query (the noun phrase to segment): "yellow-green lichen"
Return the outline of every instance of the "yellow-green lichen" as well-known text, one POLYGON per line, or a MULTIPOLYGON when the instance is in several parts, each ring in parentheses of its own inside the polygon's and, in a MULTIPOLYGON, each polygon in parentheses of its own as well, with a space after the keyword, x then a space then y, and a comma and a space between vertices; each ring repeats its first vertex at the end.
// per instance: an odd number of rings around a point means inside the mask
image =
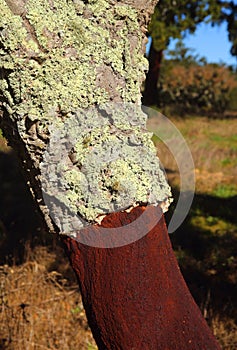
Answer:
POLYGON ((51 138, 49 147, 44 157, 44 161, 41 165, 41 170, 46 182, 45 190, 51 197, 55 195, 58 200, 68 207, 72 215, 77 215, 87 222, 94 222, 99 215, 127 208, 138 203, 148 203, 155 204, 167 201, 170 196, 170 190, 160 166, 153 144, 150 139, 151 135, 144 128, 143 115, 136 106, 120 104, 108 104, 99 107, 80 111, 66 120, 64 124, 59 125, 54 129, 50 128, 51 138))
POLYGON ((84 226, 85 222, 93 222, 98 215, 122 209, 142 202, 156 204, 166 200, 170 195, 170 191, 160 167, 149 133, 145 130, 146 118, 140 108, 140 87, 147 65, 141 49, 142 41, 138 19, 139 14, 129 5, 119 4, 113 5, 107 0, 89 0, 87 4, 79 0, 25 1, 24 17, 13 14, 4 1, 0 0, 3 15, 0 19, 1 66, 6 72, 0 83, 1 92, 4 97, 4 105, 17 127, 19 134, 27 145, 27 149, 36 166, 43 160, 40 166, 43 189, 46 194, 45 201, 54 220, 62 231, 69 230, 70 217, 77 221, 76 215, 80 216, 79 225, 84 226), (51 140, 46 151, 46 139, 51 140), (114 104, 111 100, 128 103, 114 104))
MULTIPOLYGON (((26 29, 22 27, 22 20, 20 16, 14 15, 12 13, 5 1, 1 0, 0 5, 1 3, 1 17, 0 21, 1 25, 1 35, 0 33, 1 42, 4 42, 4 48, 8 50, 13 51, 17 49, 19 47, 26 37, 27 33, 26 29)), ((0 52, 2 56, 4 51, 3 52, 2 48, 0 52)))
MULTIPOLYGON (((108 92, 102 86, 96 86, 96 69, 105 64, 112 67, 115 75, 121 76, 122 86, 114 87, 125 101, 137 101, 140 94, 140 85, 143 77, 144 63, 144 58, 141 52, 141 41, 136 10, 127 5, 117 5, 112 8, 106 0, 90 1, 86 9, 90 14, 89 19, 78 13, 76 4, 72 1, 68 1, 66 6, 64 0, 54 0, 52 8, 47 0, 34 1, 28 0, 25 5, 27 26, 21 17, 12 14, 5 1, 1 0, 0 4, 3 9, 3 15, 0 20, 2 49, 1 50, 1 64, 3 68, 11 67, 14 71, 9 73, 8 77, 10 86, 16 97, 15 105, 12 112, 19 116, 33 113, 33 118, 47 118, 50 110, 55 109, 58 114, 66 114, 78 107, 87 107, 95 103, 102 103, 109 100, 108 92), (127 34, 136 36, 138 41, 136 47, 131 50, 131 43, 127 34), (98 18, 102 19, 98 25, 98 18)), ((6 94, 8 86, 3 88, 6 99, 6 104, 13 105, 6 94)))

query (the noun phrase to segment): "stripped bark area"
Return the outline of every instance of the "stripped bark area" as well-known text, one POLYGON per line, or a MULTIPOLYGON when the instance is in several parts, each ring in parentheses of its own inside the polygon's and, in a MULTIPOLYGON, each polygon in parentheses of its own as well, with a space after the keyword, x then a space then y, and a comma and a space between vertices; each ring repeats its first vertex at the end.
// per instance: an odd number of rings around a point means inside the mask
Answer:
MULTIPOLYGON (((202 316, 187 287, 180 271, 169 239, 165 222, 163 216, 153 229, 147 224, 147 235, 138 241, 123 247, 107 249, 85 246, 75 240, 65 236, 63 240, 71 263, 78 279, 88 320, 99 349, 104 350, 116 349, 129 350, 133 349, 156 350, 216 350, 220 348, 202 316)), ((148 211, 150 218, 149 222, 154 222, 154 218, 162 213, 160 207, 135 207, 130 213, 124 212, 109 214, 103 220, 101 225, 106 228, 113 228, 127 225, 141 215, 144 211, 148 211)))

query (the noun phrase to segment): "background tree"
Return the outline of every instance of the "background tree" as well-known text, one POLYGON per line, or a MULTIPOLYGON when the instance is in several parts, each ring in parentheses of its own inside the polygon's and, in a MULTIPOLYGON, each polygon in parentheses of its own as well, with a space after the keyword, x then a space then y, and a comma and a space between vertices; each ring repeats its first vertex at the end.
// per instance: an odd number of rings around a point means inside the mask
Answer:
POLYGON ((157 103, 157 85, 163 53, 169 44, 171 39, 180 39, 185 35, 192 33, 194 33, 198 25, 205 20, 206 21, 216 21, 220 15, 221 4, 213 0, 189 1, 184 0, 179 2, 177 7, 175 1, 171 0, 161 0, 158 7, 157 5, 149 25, 149 33, 152 38, 152 41, 149 53, 149 70, 147 76, 145 88, 143 96, 143 103, 146 105, 152 105, 157 103))
POLYGON ((231 107, 232 103, 232 95, 237 87, 236 75, 231 69, 223 64, 215 64, 207 63, 205 57, 201 57, 195 53, 195 49, 185 47, 181 40, 176 43, 174 50, 166 50, 167 55, 163 62, 162 68, 159 80, 157 85, 158 89, 157 96, 157 103, 160 108, 164 108, 168 107, 170 111, 183 115, 196 113, 203 114, 223 115, 223 112, 231 107), (174 75, 177 79, 171 79, 174 75))
POLYGON ((221 13, 220 18, 220 22, 226 21, 227 23, 228 36, 230 41, 232 45, 231 50, 231 54, 237 58, 237 4, 233 1, 228 2, 224 1, 222 4, 223 7, 221 13))

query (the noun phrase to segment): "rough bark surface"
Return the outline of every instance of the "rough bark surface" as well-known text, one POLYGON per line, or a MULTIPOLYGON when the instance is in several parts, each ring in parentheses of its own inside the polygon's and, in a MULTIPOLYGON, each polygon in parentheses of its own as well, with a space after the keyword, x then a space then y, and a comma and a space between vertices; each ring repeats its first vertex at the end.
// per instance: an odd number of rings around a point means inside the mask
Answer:
POLYGON ((15 149, 22 161, 24 172, 33 195, 41 211, 49 229, 53 232, 58 231, 50 216, 42 194, 42 177, 39 167, 50 139, 51 132, 67 121, 80 109, 84 109, 103 103, 140 103, 140 88, 145 76, 147 65, 144 55, 146 38, 145 34, 149 16, 157 1, 153 0, 145 2, 138 0, 117 1, 111 0, 82 1, 74 0, 67 1, 59 0, 40 1, 28 0, 0 0, 2 15, 0 19, 0 53, 1 57, 0 70, 0 101, 3 111, 0 121, 11 146, 15 149))
MULTIPOLYGON (((68 237, 63 238, 67 252, 78 279, 88 320, 95 339, 100 350, 120 349, 125 350, 221 350, 213 336, 192 297, 183 279, 171 246, 163 216, 154 228, 147 226, 147 236, 127 246, 111 249, 105 249, 95 248, 83 245, 68 237)), ((127 225, 138 217, 145 210, 149 212, 150 222, 154 222, 154 218, 159 215, 161 209, 153 207, 138 207, 129 212, 109 214, 102 222, 102 226, 107 228, 127 225)))

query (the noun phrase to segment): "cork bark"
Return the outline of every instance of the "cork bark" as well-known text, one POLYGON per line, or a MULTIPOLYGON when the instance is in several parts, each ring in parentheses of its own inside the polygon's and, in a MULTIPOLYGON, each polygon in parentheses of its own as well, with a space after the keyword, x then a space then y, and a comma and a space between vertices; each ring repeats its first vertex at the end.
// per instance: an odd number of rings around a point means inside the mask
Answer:
MULTIPOLYGON (((37 1, 29 0, 14 1, 10 0, 0 0, 2 15, 0 21, 0 31, 1 77, 0 86, 2 114, 0 118, 0 124, 11 146, 15 149, 21 160, 27 182, 43 216, 45 222, 52 233, 60 231, 51 218, 49 209, 45 203, 42 193, 42 175, 40 169, 40 165, 51 138, 51 134, 67 122, 68 129, 75 133, 74 115, 78 115, 78 110, 83 110, 103 104, 140 104, 140 88, 145 76, 147 68, 147 62, 144 56, 146 38, 145 33, 150 14, 157 1, 116 1, 101 0, 91 1, 71 0, 66 2, 62 0, 37 1)), ((124 129, 118 122, 115 126, 123 132, 136 134, 133 130, 134 125, 129 125, 129 119, 124 129)), ((141 135, 145 126, 143 117, 142 122, 138 123, 136 132, 141 135)), ((81 145, 84 146, 89 135, 85 135, 81 145)), ((73 179, 76 187, 78 179, 73 179)))

